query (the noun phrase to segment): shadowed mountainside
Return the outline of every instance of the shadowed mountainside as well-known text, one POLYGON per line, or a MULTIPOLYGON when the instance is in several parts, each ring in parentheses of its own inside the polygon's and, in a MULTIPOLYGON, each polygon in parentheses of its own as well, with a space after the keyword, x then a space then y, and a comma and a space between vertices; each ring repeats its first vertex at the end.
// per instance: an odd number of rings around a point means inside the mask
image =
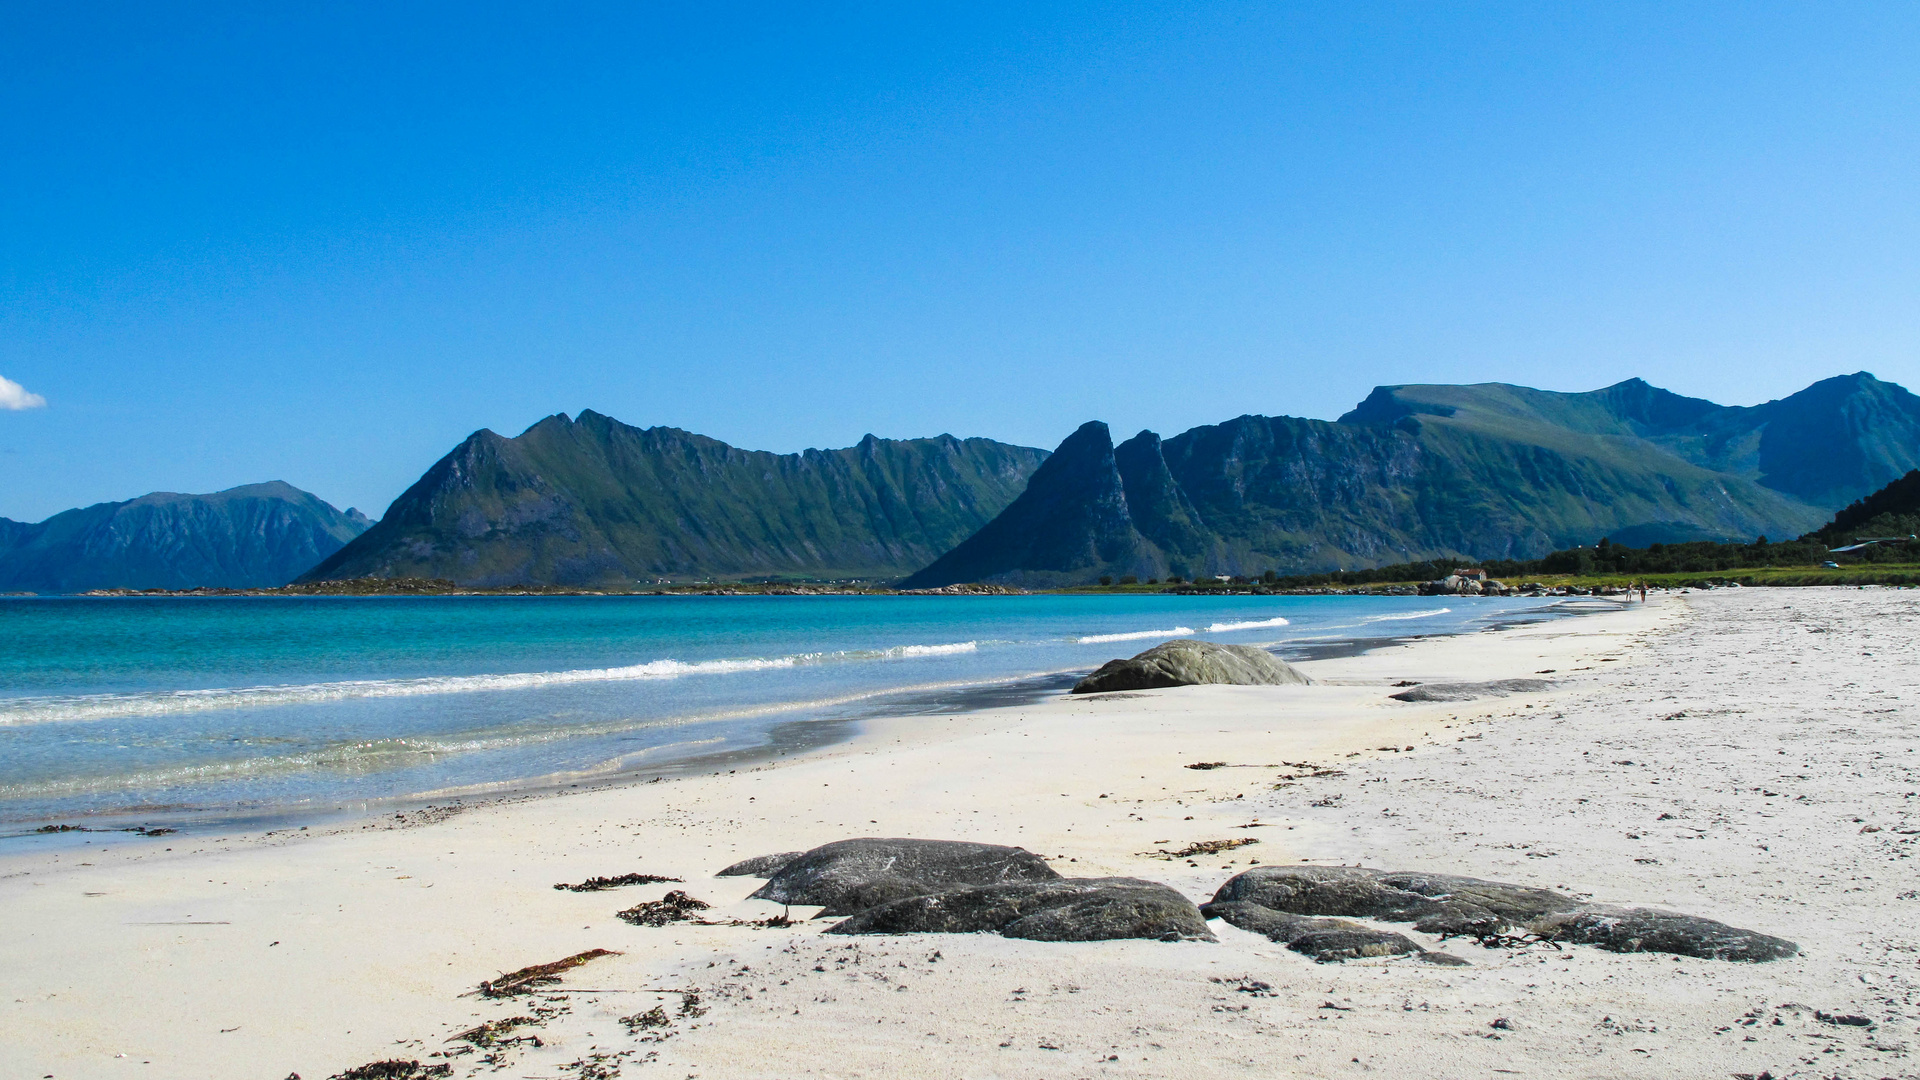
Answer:
POLYGON ((1837 513, 1833 520, 1804 539, 1817 539, 1832 546, 1871 537, 1908 536, 1920 534, 1920 470, 1910 472, 1878 491, 1852 503, 1837 513))
POLYGON ((980 581, 1046 586, 1085 583, 1099 576, 1300 573, 1438 558, 1529 559, 1613 534, 1678 539, 1796 535, 1818 526, 1829 512, 1920 465, 1920 397, 1861 373, 1823 381, 1787 398, 1753 407, 1729 407, 1670 393, 1636 379, 1590 393, 1557 393, 1501 384, 1381 387, 1337 422, 1248 415, 1165 439, 1146 431, 1115 448, 1104 424, 1090 423, 1071 436, 1002 517, 903 583, 911 588, 980 581))
POLYGON ((131 500, 69 510, 35 524, 0 519, 0 591, 63 593, 109 588, 265 588, 283 585, 363 532, 371 523, 354 509, 344 513, 308 493, 277 480, 204 495, 157 492, 131 500))
POLYGON ((374 576, 444 578, 478 588, 533 584, 618 585, 660 579, 788 577, 893 579, 930 561, 985 524, 1010 503, 1048 455, 1045 451, 978 439, 881 440, 870 435, 854 447, 783 455, 745 450, 673 427, 636 428, 587 410, 575 418, 551 416, 511 439, 483 429, 466 439, 395 501, 379 524, 305 575, 302 581, 374 576))

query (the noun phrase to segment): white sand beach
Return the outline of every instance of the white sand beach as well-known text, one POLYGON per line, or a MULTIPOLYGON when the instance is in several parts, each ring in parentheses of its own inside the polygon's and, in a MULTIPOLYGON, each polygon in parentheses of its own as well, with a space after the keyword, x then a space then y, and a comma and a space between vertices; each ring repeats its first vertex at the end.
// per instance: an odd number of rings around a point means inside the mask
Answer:
POLYGON ((1920 741, 1916 741, 1920 593, 1877 589, 1745 589, 1662 597, 1590 616, 1410 644, 1301 666, 1316 686, 1161 689, 970 714, 871 722, 850 742, 734 772, 221 839, 174 837, 0 860, 0 1076, 317 1079, 380 1059, 449 1065, 452 1077, 1500 1077, 1920 1076, 1912 1051, 1920 977, 1920 741), (822 936, 827 920, 786 927, 625 924, 613 913, 676 888, 711 903, 713 920, 777 916, 778 905, 745 899, 761 882, 713 875, 737 859, 865 836, 976 840, 1027 847, 1070 876, 1127 875, 1165 882, 1199 902, 1249 864, 1342 864, 1472 875, 1709 917, 1798 942, 1799 957, 1755 965, 1515 941, 1497 948, 1395 928, 1472 966, 1436 967, 1407 957, 1322 964, 1215 920, 1216 942, 1023 942, 990 935, 822 936), (1548 679, 1550 690, 1446 704, 1393 701, 1393 683, 1548 679), (494 1000, 471 993, 484 978, 593 949, 611 949, 538 994, 494 1000), (685 881, 574 894, 552 885, 634 871, 685 881), (534 1016, 492 1048, 448 1039, 478 1023, 534 1016), (1247 838, 1259 842, 1191 860, 1155 856, 1196 842, 1247 838), (1826 1022, 1817 1014, 1866 1016, 1872 1027, 1826 1022), (660 1005, 663 1024, 622 1025, 660 1005))

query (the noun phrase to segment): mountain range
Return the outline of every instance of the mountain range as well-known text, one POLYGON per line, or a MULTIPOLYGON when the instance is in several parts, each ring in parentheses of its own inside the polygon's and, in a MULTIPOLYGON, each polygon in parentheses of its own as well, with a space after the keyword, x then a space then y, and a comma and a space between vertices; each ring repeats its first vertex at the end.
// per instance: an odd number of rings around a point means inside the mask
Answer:
POLYGON ((306 580, 364 577, 440 577, 478 588, 536 584, 631 586, 637 582, 764 577, 894 580, 924 566, 984 525, 1017 497, 1047 452, 978 438, 864 439, 854 447, 782 455, 744 449, 671 427, 636 428, 589 410, 574 417, 552 415, 512 439, 484 429, 468 437, 395 501, 379 523, 304 575, 306 580))
POLYGON ((0 591, 66 592, 109 587, 254 587, 358 577, 432 577, 474 587, 541 585, 624 587, 664 580, 859 579, 927 588, 974 581, 1046 587, 1113 577, 1317 572, 1441 558, 1524 559, 1610 537, 1619 544, 1798 536, 1920 466, 1920 398, 1865 372, 1824 380, 1779 401, 1743 408, 1677 395, 1636 379, 1586 393, 1551 392, 1504 384, 1382 386, 1337 421, 1251 414, 1165 438, 1146 430, 1116 445, 1105 423, 1087 422, 1052 452, 979 438, 863 439, 854 447, 783 454, 746 450, 674 427, 635 428, 593 411, 547 417, 515 438, 478 430, 436 463, 373 524, 283 483, 253 485, 211 495, 157 494, 65 512, 36 525, 0 518, 0 591))
POLYGON ((1623 543, 1801 534, 1820 525, 1838 508, 1920 465, 1920 398, 1864 372, 1822 381, 1786 398, 1751 407, 1725 406, 1668 392, 1636 379, 1587 393, 1557 393, 1503 384, 1382 386, 1338 421, 1248 415, 1163 439, 1147 430, 1115 447, 1105 424, 1091 421, 1067 438, 1010 507, 974 535, 902 583, 909 588, 979 581, 1045 586, 1088 582, 1098 576, 1299 573, 1450 557, 1523 560, 1610 536, 1623 543))
POLYGON ((135 499, 68 510, 35 524, 0 518, 0 592, 64 593, 109 588, 189 589, 199 587, 256 588, 283 585, 366 530, 371 522, 356 510, 341 511, 305 491, 278 481, 234 488, 211 494, 152 493, 135 499))

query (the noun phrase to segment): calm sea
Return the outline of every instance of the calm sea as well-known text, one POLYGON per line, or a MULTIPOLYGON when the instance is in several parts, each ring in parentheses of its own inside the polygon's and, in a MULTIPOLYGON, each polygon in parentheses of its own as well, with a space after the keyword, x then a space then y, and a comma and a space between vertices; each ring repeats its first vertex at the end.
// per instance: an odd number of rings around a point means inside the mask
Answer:
POLYGON ((210 813, 327 808, 424 793, 468 792, 673 770, 825 739, 862 716, 945 712, 1060 693, 1075 674, 1174 636, 1197 636, 1300 656, 1332 643, 1463 632, 1547 614, 1550 601, 1482 598, 1036 596, 1022 597, 0 598, 0 820, 15 834, 41 822, 100 815, 163 823, 210 813))

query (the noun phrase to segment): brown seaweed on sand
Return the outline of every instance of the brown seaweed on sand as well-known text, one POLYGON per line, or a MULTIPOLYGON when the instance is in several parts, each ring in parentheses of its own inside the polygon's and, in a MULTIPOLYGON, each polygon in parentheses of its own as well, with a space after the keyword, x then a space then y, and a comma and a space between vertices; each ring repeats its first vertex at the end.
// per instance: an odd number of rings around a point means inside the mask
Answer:
POLYGON ((558 982, 562 973, 599 957, 620 954, 612 950, 592 949, 557 961, 516 970, 480 984, 479 992, 482 996, 494 998, 528 992, 538 987, 558 982))
POLYGON ((447 1041, 465 1041, 476 1046, 487 1047, 498 1045, 504 1041, 513 1042, 529 1038, 535 1046, 543 1045, 537 1036, 522 1036, 511 1039, 506 1038, 511 1032, 520 1027, 542 1022, 538 1018, 531 1016, 518 1016, 490 1021, 451 1036, 447 1041))
POLYGON ((1143 853, 1148 857, 1169 860, 1216 854, 1237 848, 1259 843, 1259 839, 1251 838, 1229 839, 1195 842, 1177 851, 1167 851, 1163 849, 1149 853, 1143 853))
POLYGON ((620 1021, 629 1031, 635 1033, 652 1028, 665 1027, 671 1024, 671 1020, 667 1015, 663 1006, 657 1005, 647 1011, 623 1018, 620 1021))
POLYGON ((574 892, 589 892, 602 891, 625 886, 661 883, 680 883, 682 878, 639 873, 628 873, 610 877, 593 877, 577 884, 557 883, 552 887, 556 890, 574 892))
POLYGON ((683 890, 671 890, 660 900, 643 903, 617 913, 617 917, 634 925, 660 927, 675 922, 696 921, 693 913, 706 910, 712 905, 691 897, 683 890))
POLYGON ((452 1070, 450 1065, 446 1063, 424 1066, 416 1060, 391 1059, 367 1063, 334 1075, 330 1080, 423 1080, 427 1078, 449 1076, 452 1070))

